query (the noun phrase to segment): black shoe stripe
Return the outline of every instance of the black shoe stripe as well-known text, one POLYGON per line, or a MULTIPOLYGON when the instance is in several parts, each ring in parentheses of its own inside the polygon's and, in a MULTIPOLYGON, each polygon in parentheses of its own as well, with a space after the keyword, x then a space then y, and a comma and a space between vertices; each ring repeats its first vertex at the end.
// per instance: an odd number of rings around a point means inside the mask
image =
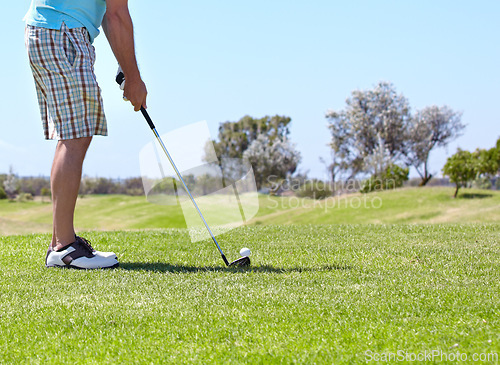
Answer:
POLYGON ((60 265, 48 266, 45 267, 49 268, 56 268, 65 269, 84 270, 97 270, 102 269, 100 270, 114 269, 118 267, 119 267, 119 263, 117 263, 111 266, 95 268, 84 268, 72 265, 68 265, 64 266, 60 265))

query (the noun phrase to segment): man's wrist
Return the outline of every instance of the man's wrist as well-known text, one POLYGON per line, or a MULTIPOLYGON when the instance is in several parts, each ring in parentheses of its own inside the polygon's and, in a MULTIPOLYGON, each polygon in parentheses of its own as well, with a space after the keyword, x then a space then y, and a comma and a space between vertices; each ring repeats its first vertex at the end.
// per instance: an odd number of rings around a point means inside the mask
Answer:
POLYGON ((142 81, 142 79, 139 71, 134 72, 128 73, 124 72, 125 80, 128 82, 132 82, 130 83, 142 81))

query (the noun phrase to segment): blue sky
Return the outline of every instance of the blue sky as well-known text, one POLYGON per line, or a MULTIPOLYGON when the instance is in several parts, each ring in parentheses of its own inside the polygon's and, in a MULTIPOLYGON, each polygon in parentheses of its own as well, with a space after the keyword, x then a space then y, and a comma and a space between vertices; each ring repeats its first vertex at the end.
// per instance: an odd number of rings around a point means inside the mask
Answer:
MULTIPOLYGON (((439 174, 447 156, 453 154, 458 146, 470 150, 491 147, 500 135, 500 115, 497 110, 500 94, 500 1, 401 1, 267 0, 241 1, 217 0, 151 1, 129 1, 135 27, 137 59, 149 92, 148 108, 161 134, 191 123, 206 120, 214 138, 220 122, 237 120, 243 116, 286 115, 292 118, 291 137, 304 157, 298 169, 314 177, 324 177, 325 171, 318 158, 329 158, 329 133, 324 115, 328 109, 342 109, 351 90, 371 88, 380 81, 389 81, 408 98, 413 110, 432 105, 446 105, 463 113, 463 120, 467 125, 464 135, 446 149, 436 150, 431 155, 431 171, 439 174)), ((34 85, 24 47, 24 24, 21 20, 29 5, 29 0, 8 2, 1 28, 0 37, 4 50, 0 59, 3 83, 0 92, 3 107, 0 136, 0 173, 7 172, 12 165, 18 175, 49 175, 55 143, 43 139, 34 85)), ((151 138, 151 133, 140 114, 134 113, 130 105, 122 101, 120 92, 113 82, 117 64, 102 33, 94 43, 97 52, 96 75, 102 89, 110 136, 95 138, 84 165, 85 175, 121 178, 139 175, 139 151, 151 138)))

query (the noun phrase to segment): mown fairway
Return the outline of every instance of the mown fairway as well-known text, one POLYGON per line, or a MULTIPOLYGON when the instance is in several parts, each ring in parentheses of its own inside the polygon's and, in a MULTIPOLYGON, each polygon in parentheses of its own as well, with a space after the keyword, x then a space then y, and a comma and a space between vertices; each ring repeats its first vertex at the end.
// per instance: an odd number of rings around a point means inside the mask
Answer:
POLYGON ((79 364, 180 363, 296 363, 313 364, 366 363, 367 354, 402 351, 412 354, 439 350, 446 354, 459 352, 464 355, 500 353, 500 224, 382 225, 329 225, 257 226, 241 228, 219 237, 230 259, 236 258, 239 248, 246 246, 253 250, 253 267, 247 270, 230 270, 221 266, 222 262, 211 242, 190 243, 186 231, 179 229, 133 232, 91 232, 86 235, 102 250, 114 250, 120 255, 121 268, 110 271, 79 271, 43 268, 43 258, 50 235, 0 236, 0 363, 75 363, 79 364))

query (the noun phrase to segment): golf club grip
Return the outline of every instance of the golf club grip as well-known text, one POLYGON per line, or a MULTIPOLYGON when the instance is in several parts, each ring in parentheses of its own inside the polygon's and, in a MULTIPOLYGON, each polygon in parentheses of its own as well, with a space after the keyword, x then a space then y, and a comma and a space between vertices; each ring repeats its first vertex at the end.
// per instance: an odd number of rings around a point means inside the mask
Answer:
POLYGON ((150 128, 153 130, 155 129, 155 126, 149 115, 145 109, 141 105, 141 112, 146 120, 150 128))
MULTIPOLYGON (((154 124, 146 110, 141 105, 141 111, 143 115, 151 129, 155 129, 155 128, 154 124)), ((124 82, 125 78, 123 72, 119 72, 114 80, 120 85, 124 82)))

